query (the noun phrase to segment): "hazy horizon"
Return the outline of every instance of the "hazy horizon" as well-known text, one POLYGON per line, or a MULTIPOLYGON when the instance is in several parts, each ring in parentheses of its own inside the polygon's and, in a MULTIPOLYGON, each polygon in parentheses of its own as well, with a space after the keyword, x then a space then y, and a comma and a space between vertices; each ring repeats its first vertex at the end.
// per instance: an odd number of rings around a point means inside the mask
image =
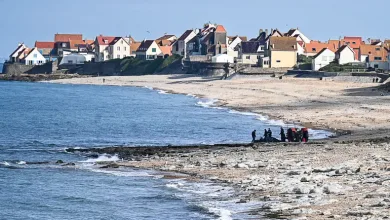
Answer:
MULTIPOLYGON (((174 34, 179 37, 186 29, 198 28, 208 21, 224 25, 230 35, 237 35, 246 36, 250 39, 257 36, 259 29, 266 29, 277 28, 284 32, 297 27, 311 39, 324 41, 330 39, 337 39, 343 36, 360 36, 364 39, 371 38, 390 38, 390 34, 385 28, 385 19, 373 22, 365 17, 371 16, 367 6, 363 4, 358 4, 353 0, 338 1, 330 0, 324 5, 312 0, 281 0, 277 2, 262 2, 253 0, 237 2, 230 0, 209 2, 205 0, 200 0, 195 4, 187 3, 177 0, 172 0, 169 4, 154 0, 134 1, 118 0, 114 3, 89 0, 80 1, 70 0, 63 5, 50 0, 41 0, 37 1, 21 0, 17 2, 9 0, 0 0, 1 16, 5 22, 0 23, 0 28, 4 34, 0 36, 0 58, 7 58, 20 41, 30 47, 34 46, 35 41, 53 41, 54 33, 82 33, 84 38, 93 39, 100 34, 111 36, 121 36, 132 35, 136 40, 151 39, 157 38, 165 33, 174 34), (30 18, 26 18, 27 15, 34 15, 30 18), (325 14, 330 17, 324 18, 325 14)), ((375 14, 386 14, 390 2, 383 0, 374 0, 370 2, 370 6, 375 6, 375 14)))

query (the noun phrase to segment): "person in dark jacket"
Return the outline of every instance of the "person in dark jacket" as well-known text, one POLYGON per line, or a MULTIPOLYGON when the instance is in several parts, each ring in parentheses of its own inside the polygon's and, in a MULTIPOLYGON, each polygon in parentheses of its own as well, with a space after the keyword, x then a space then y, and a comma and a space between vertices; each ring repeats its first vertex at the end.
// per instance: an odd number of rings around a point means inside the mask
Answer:
POLYGON ((255 129, 252 133, 252 142, 254 143, 256 139, 256 131, 255 129))
POLYGON ((268 133, 266 129, 264 129, 264 140, 267 141, 268 137, 268 133))
POLYGON ((281 127, 280 136, 281 134, 281 142, 286 142, 286 137, 284 129, 281 127))
POLYGON ((292 128, 288 128, 287 132, 287 136, 288 142, 293 142, 293 133, 292 128))

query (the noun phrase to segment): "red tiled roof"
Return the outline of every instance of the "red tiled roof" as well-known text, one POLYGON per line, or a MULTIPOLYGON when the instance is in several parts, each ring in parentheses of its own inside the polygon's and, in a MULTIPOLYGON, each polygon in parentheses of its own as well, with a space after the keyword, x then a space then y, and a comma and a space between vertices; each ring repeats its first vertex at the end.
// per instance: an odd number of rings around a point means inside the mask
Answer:
POLYGON ((306 44, 305 47, 305 53, 317 53, 324 49, 325 48, 327 48, 334 52, 339 48, 337 48, 331 47, 328 43, 324 43, 317 41, 311 41, 311 42, 306 44))
POLYGON ((160 49, 164 55, 171 55, 172 53, 172 47, 170 46, 160 46, 159 45, 160 49))
POLYGON ((42 42, 36 41, 35 43, 35 47, 37 47, 39 49, 46 48, 44 49, 48 48, 53 49, 55 48, 55 42, 42 42))
POLYGON ((97 37, 97 41, 98 45, 109 45, 114 41, 116 37, 102 36, 101 35, 97 37))
POLYGON ((82 40, 82 34, 55 34, 55 38, 54 41, 57 42, 69 42, 71 40, 82 40))
POLYGON ((226 33, 227 32, 223 25, 217 25, 215 32, 222 32, 226 33))

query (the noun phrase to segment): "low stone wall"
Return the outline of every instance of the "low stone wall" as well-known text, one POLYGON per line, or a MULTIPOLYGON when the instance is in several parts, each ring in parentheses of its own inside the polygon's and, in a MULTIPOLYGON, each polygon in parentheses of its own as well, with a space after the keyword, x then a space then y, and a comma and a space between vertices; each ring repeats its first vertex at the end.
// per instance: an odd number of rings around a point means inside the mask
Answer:
POLYGON ((41 65, 34 66, 26 65, 18 63, 4 63, 3 70, 3 74, 11 75, 26 74, 48 74, 52 73, 57 70, 56 65, 56 64, 52 62, 48 62, 48 63, 41 65))
POLYGON ((244 68, 240 70, 239 71, 240 74, 264 74, 268 75, 277 74, 283 74, 287 73, 288 70, 291 70, 291 68, 268 68, 256 67, 252 67, 249 65, 245 66, 247 67, 243 66, 244 68))
MULTIPOLYGON (((201 62, 194 62, 184 61, 184 65, 187 72, 187 73, 192 74, 197 74, 209 76, 221 76, 225 75, 228 70, 225 63, 221 63, 201 62)), ((231 64, 230 69, 233 68, 231 64)))
POLYGON ((301 78, 320 78, 324 80, 333 81, 343 81, 356 82, 365 83, 382 82, 386 81, 389 77, 389 74, 377 73, 369 72, 371 73, 363 72, 328 72, 316 71, 294 70, 289 70, 286 75, 290 75, 295 76, 301 78))

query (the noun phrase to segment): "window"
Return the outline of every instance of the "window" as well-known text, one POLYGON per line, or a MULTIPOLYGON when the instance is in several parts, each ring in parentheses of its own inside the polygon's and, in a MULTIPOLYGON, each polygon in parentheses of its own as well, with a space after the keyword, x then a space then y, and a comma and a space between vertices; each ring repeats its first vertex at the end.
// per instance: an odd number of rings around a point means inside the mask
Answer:
POLYGON ((73 60, 68 60, 68 64, 73 64, 73 60))
POLYGON ((121 40, 121 44, 123 44, 123 40, 121 40))
POLYGON ((368 52, 368 54, 371 54, 371 52, 368 52))
POLYGON ((117 55, 117 58, 120 59, 120 55, 117 55))
POLYGON ((380 65, 376 64, 374 66, 375 69, 379 68, 379 66, 380 65))
POLYGON ((264 51, 264 46, 260 46, 260 51, 264 51))
POLYGON ((67 43, 62 43, 62 47, 67 47, 67 43))
POLYGON ((156 52, 156 48, 152 48, 152 52, 156 52))
POLYGON ((106 55, 106 59, 109 59, 111 57, 108 55, 106 55))
POLYGON ((120 51, 120 47, 117 47, 117 51, 120 51))
POLYGON ((380 51, 380 48, 376 48, 376 51, 380 51))
POLYGON ((382 57, 375 57, 374 60, 382 60, 382 57))
POLYGON ((356 42, 352 42, 352 44, 356 44, 356 42))
POLYGON ((277 64, 278 63, 282 62, 280 60, 276 60, 277 64))
POLYGON ((316 52, 316 48, 312 48, 312 52, 316 52))
POLYGON ((261 59, 261 56, 257 56, 257 59, 261 59))
POLYGON ((250 56, 246 56, 246 59, 250 59, 250 56))
POLYGON ((37 58, 37 54, 34 54, 33 57, 36 58, 37 58))
POLYGON ((127 49, 128 48, 124 47, 124 51, 127 51, 127 49))

